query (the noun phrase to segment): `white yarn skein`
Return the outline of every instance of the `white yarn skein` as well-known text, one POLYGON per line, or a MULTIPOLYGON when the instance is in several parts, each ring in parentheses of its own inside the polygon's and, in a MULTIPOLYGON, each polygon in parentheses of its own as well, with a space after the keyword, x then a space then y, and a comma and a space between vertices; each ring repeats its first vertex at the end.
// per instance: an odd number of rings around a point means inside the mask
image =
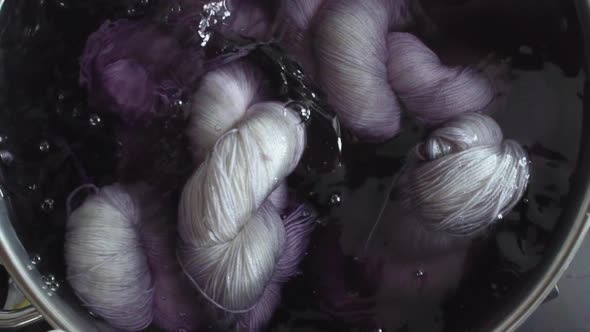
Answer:
POLYGON ((128 330, 141 330, 150 324, 153 313, 152 280, 147 259, 143 249, 129 244, 141 244, 139 231, 141 214, 137 201, 121 186, 117 184, 101 189, 101 195, 91 196, 69 216, 65 238, 65 252, 68 280, 80 298, 98 314, 109 322, 125 322, 116 327, 128 330), (113 234, 115 240, 111 237, 104 237, 105 233, 113 234))
POLYGON ((270 195, 293 170, 300 158, 305 144, 304 130, 300 118, 281 103, 259 103, 249 106, 254 100, 258 86, 253 71, 242 65, 232 65, 207 75, 193 100, 195 107, 189 134, 193 141, 193 147, 198 156, 203 162, 184 187, 179 208, 179 233, 181 240, 178 254, 185 271, 204 295, 219 308, 235 313, 246 312, 256 304, 271 278, 285 242, 285 229, 277 208, 269 199, 270 195), (199 156, 208 146, 213 146, 209 154, 199 156), (220 136, 213 145, 216 136, 220 136))

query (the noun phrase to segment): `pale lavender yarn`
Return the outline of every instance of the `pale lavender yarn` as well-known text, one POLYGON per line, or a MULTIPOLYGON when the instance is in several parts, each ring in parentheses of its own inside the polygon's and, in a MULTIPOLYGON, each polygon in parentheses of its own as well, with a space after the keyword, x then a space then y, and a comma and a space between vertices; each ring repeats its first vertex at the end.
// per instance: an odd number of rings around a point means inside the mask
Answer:
POLYGON ((442 64, 438 57, 417 38, 409 34, 397 32, 412 20, 407 0, 334 0, 330 1, 294 0, 284 5, 287 16, 284 36, 286 45, 290 45, 305 67, 311 68, 325 93, 328 101, 335 109, 343 123, 360 138, 367 141, 385 141, 399 132, 401 111, 405 109, 425 124, 439 124, 463 112, 484 110, 494 97, 493 88, 486 78, 474 70, 467 68, 451 68, 442 64), (311 46, 313 50, 305 50, 311 46))
POLYGON ((286 197, 283 179, 290 174, 300 159, 305 143, 304 129, 299 117, 282 103, 272 102, 258 102, 262 77, 256 69, 245 63, 235 63, 206 74, 192 99, 191 121, 188 132, 196 158, 201 164, 185 186, 180 200, 178 232, 181 240, 178 249, 178 257, 186 273, 213 308, 218 309, 235 319, 238 329, 257 330, 268 321, 279 302, 281 285, 293 274, 304 252, 308 236, 313 227, 313 218, 310 212, 299 207, 282 221, 286 197))
POLYGON ((530 177, 530 162, 524 149, 515 141, 503 138, 502 131, 492 118, 478 113, 468 113, 443 124, 440 128, 433 131, 424 142, 419 145, 412 154, 411 161, 402 175, 398 184, 399 198, 403 205, 417 216, 429 229, 455 236, 467 236, 477 234, 486 229, 496 221, 502 219, 520 200, 524 194, 530 177))
POLYGON ((389 82, 407 110, 421 122, 430 125, 437 125, 458 115, 466 112, 483 110, 492 102, 495 93, 490 81, 479 72, 472 68, 466 67, 448 67, 443 65, 437 55, 425 45, 415 36, 409 33, 389 33, 388 40, 389 57, 388 68, 389 82))
POLYGON ((86 307, 113 326, 128 331, 141 331, 153 322, 165 331, 195 330, 199 324, 197 296, 192 292, 187 280, 183 279, 174 253, 175 231, 170 219, 164 211, 171 211, 163 205, 160 197, 145 185, 126 186, 115 184, 104 188, 89 198, 69 216, 65 236, 65 259, 67 267, 67 280, 86 307))

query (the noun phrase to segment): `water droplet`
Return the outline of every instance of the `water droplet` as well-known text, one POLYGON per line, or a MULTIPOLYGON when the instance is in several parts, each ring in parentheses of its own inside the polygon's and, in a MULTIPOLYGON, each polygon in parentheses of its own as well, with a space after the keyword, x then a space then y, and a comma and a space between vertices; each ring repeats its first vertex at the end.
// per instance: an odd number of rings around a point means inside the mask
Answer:
POLYGON ((378 328, 373 332, 382 332, 384 331, 380 328, 378 328))
POLYGON ((47 290, 47 286, 46 285, 42 285, 41 287, 43 290, 47 290))
POLYGON ((502 220, 503 219, 503 215, 502 214, 498 214, 497 219, 498 220, 502 220))
POLYGON ((131 7, 127 9, 127 15, 130 16, 135 16, 137 14, 137 10, 133 7, 131 7))
POLYGON ((53 292, 49 292, 48 291, 47 296, 52 297, 53 296, 53 292))
POLYGON ((42 260, 41 256, 38 254, 33 254, 31 258, 31 264, 36 265, 40 264, 42 260))
POLYGON ((53 211, 55 202, 54 200, 50 198, 46 198, 41 205, 41 210, 47 213, 48 213, 53 211))
POLYGON ((0 144, 4 144, 8 141, 8 137, 5 135, 0 135, 0 144))
POLYGON ((150 1, 151 0, 140 0, 139 3, 140 5, 145 6, 149 5, 150 1))
POLYGON ((35 268, 31 265, 27 265, 27 269, 31 271, 35 268))
POLYGON ((498 289, 498 285, 494 283, 493 283, 489 286, 491 286, 492 290, 497 290, 498 289))
POLYGON ((524 198, 523 201, 524 204, 529 204, 529 199, 528 198, 524 198))
POLYGON ((179 312, 179 316, 182 317, 186 317, 187 315, 187 313, 185 312, 179 312))
POLYGON ((325 226, 329 223, 325 220, 327 219, 321 218, 317 218, 315 222, 321 226, 325 226))
POLYGON ((181 108, 184 104, 182 100, 180 99, 178 99, 174 101, 173 104, 174 107, 181 108))
POLYGON ((307 210, 305 210, 302 212, 302 216, 306 218, 311 216, 311 212, 307 210))
POLYGON ((341 204, 342 199, 340 195, 336 193, 335 193, 330 196, 329 204, 332 206, 337 206, 341 204))
POLYGON ((530 162, 527 157, 524 157, 519 160, 519 166, 523 167, 527 167, 530 163, 530 162))
POLYGON ((51 147, 50 143, 46 140, 40 142, 38 147, 40 152, 44 153, 48 153, 46 152, 50 151, 51 147))
POLYGON ((31 184, 27 186, 27 189, 32 192, 33 191, 37 190, 37 185, 35 184, 31 184))
POLYGON ((66 2, 64 1, 58 1, 57 3, 58 7, 63 8, 61 9, 66 9, 68 6, 66 2))
POLYGON ((286 214, 282 214, 281 217, 282 220, 284 220, 288 217, 287 216, 286 214))
POLYGON ((348 292, 348 296, 353 297, 357 297, 359 296, 359 292, 357 291, 352 290, 348 292))
POLYGON ((101 125, 102 123, 102 119, 96 114, 91 114, 89 118, 89 124, 94 127, 97 127, 101 125))
POLYGON ((14 160, 14 156, 10 152, 5 150, 1 150, 0 153, 0 159, 4 165, 9 166, 14 160))
POLYGON ((357 256, 356 256, 352 259, 356 262, 360 261, 359 260, 359 257, 357 256))
POLYGON ((186 332, 188 331, 184 328, 180 328, 176 331, 179 332, 186 332))
POLYGON ((60 92, 60 94, 59 92, 57 98, 60 103, 64 101, 66 97, 64 92, 60 92))
POLYGON ((293 111, 300 116, 302 122, 306 122, 310 119, 311 115, 311 111, 309 107, 308 107, 302 103, 298 102, 290 102, 284 107, 293 111))
POLYGON ((221 129, 221 126, 217 125, 215 125, 214 129, 217 131, 221 131, 222 127, 221 129))
POLYGON ((418 269, 420 270, 416 271, 415 275, 420 278, 424 276, 425 273, 424 272, 422 269, 418 269))
POLYGON ((181 12, 182 11, 182 7, 181 7, 180 3, 176 3, 176 4, 171 5, 169 9, 169 12, 173 14, 177 14, 181 12))
POLYGON ((162 301, 166 301, 167 299, 167 297, 165 296, 161 296, 160 298, 162 301))

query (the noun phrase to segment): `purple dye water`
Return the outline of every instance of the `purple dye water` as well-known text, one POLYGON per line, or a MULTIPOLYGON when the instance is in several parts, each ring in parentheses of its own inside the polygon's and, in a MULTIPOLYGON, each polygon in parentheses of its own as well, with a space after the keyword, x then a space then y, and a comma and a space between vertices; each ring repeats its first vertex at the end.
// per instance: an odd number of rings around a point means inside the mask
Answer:
MULTIPOLYGON (((105 1, 35 0, 5 3, 0 16, 1 79, 0 88, 0 150, 12 155, 2 159, 2 182, 9 192, 17 216, 15 228, 31 255, 39 254, 44 258, 38 268, 45 273, 53 273, 60 281, 64 281, 63 240, 67 194, 82 183, 110 184, 119 176, 142 177, 156 185, 171 188, 178 187, 192 170, 188 151, 176 147, 187 146, 181 134, 184 123, 180 118, 156 119, 151 130, 159 135, 145 138, 152 143, 154 160, 140 173, 132 165, 127 169, 117 169, 118 161, 125 156, 126 147, 113 135, 115 123, 108 115, 89 107, 85 93, 78 85, 78 59, 87 37, 107 18, 138 17, 151 11, 156 1, 111 4, 105 1)), ((516 139, 526 146, 531 156, 533 176, 525 199, 489 236, 475 242, 457 293, 441 302, 412 304, 410 299, 403 304, 420 310, 400 311, 399 306, 383 307, 377 311, 398 313, 402 331, 470 331, 487 319, 487 314, 498 310, 511 301, 514 291, 533 277, 535 269, 542 261, 546 246, 551 244, 563 203, 567 199, 570 177, 576 164, 580 136, 581 100, 578 95, 582 88, 579 58, 569 58, 562 54, 582 54, 571 2, 552 12, 551 22, 558 22, 553 30, 539 32, 545 36, 517 34, 510 39, 494 38, 493 27, 501 25, 488 16, 490 24, 479 32, 488 37, 477 40, 452 24, 448 30, 454 41, 465 41, 480 52, 493 51, 495 59, 511 66, 503 106, 494 115, 508 137, 516 139)), ((283 300, 267 330, 274 331, 385 331, 392 330, 362 315, 364 307, 354 307, 344 316, 331 312, 321 305, 321 296, 330 290, 318 288, 317 252, 327 245, 341 259, 339 267, 345 272, 335 278, 347 286, 352 297, 370 299, 375 293, 375 286, 367 283, 367 276, 358 273, 361 264, 352 252, 357 235, 367 231, 370 223, 358 221, 374 220, 383 201, 387 199, 387 188, 402 166, 406 152, 423 136, 423 129, 407 120, 400 136, 382 145, 350 143, 344 158, 346 166, 307 185, 314 201, 325 205, 325 215, 313 238, 300 275, 283 288, 283 300)), ((435 39, 430 43, 445 48, 451 41, 435 39)), ((419 268, 414 274, 417 281, 426 276, 419 268)), ((65 285, 59 293, 74 299, 65 285)), ((302 185, 296 176, 290 179, 292 185, 302 185)), ((541 18, 527 24, 539 24, 541 18)), ((169 195, 179 194, 171 189, 169 195)))

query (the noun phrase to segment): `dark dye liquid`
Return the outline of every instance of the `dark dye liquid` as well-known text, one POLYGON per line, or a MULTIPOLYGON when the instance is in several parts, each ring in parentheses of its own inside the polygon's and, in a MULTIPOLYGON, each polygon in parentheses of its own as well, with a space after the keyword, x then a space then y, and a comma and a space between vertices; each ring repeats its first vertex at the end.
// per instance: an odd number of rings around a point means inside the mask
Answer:
MULTIPOLYGON (((444 34, 434 36, 427 31, 418 31, 449 63, 469 61, 469 57, 491 54, 492 64, 510 67, 498 110, 493 115, 500 124, 506 137, 519 140, 531 154, 532 176, 526 197, 488 236, 474 241, 463 279, 457 292, 440 303, 424 303, 402 317, 403 325, 395 329, 370 321, 357 322, 325 312, 319 305, 311 256, 330 233, 346 259, 343 278, 357 279, 358 262, 350 245, 370 228, 388 194, 387 189, 402 166, 407 153, 424 135, 424 130, 405 118, 402 133, 387 143, 375 145, 347 141, 342 165, 335 172, 316 178, 312 184, 293 176, 291 183, 309 189, 304 195, 323 207, 322 219, 312 238, 308 255, 302 264, 302 274, 284 286, 282 302, 268 328, 275 331, 478 331, 493 323, 489 318, 517 297, 518 290, 535 276, 535 270, 543 261, 546 247, 552 243, 564 202, 568 199, 570 177, 576 165, 581 132, 583 75, 581 71, 582 44, 572 1, 524 1, 511 1, 528 10, 525 21, 512 17, 499 19, 493 10, 459 12, 465 19, 441 21, 444 34)), ((15 214, 14 225, 38 270, 64 283, 63 243, 66 217, 66 200, 69 193, 83 183, 91 182, 99 186, 115 183, 121 170, 117 169, 123 148, 114 135, 116 121, 107 115, 89 107, 86 94, 78 85, 78 59, 88 36, 105 20, 126 17, 135 18, 150 13, 157 1, 128 2, 101 0, 24 0, 5 2, 0 14, 0 145, 2 168, 2 183, 9 193, 15 214)), ((154 141, 154 161, 140 173, 143 179, 155 185, 181 186, 192 169, 188 153, 173 146, 186 143, 177 133, 182 132, 183 122, 168 119, 154 122, 155 130, 162 135, 154 141)), ((359 282, 358 289, 348 290, 361 297, 372 288, 359 282)), ((459 8, 470 1, 448 1, 449 8, 459 8)), ((71 297, 67 284, 57 291, 64 297, 71 297)), ((434 7, 432 15, 453 15, 434 7)))

